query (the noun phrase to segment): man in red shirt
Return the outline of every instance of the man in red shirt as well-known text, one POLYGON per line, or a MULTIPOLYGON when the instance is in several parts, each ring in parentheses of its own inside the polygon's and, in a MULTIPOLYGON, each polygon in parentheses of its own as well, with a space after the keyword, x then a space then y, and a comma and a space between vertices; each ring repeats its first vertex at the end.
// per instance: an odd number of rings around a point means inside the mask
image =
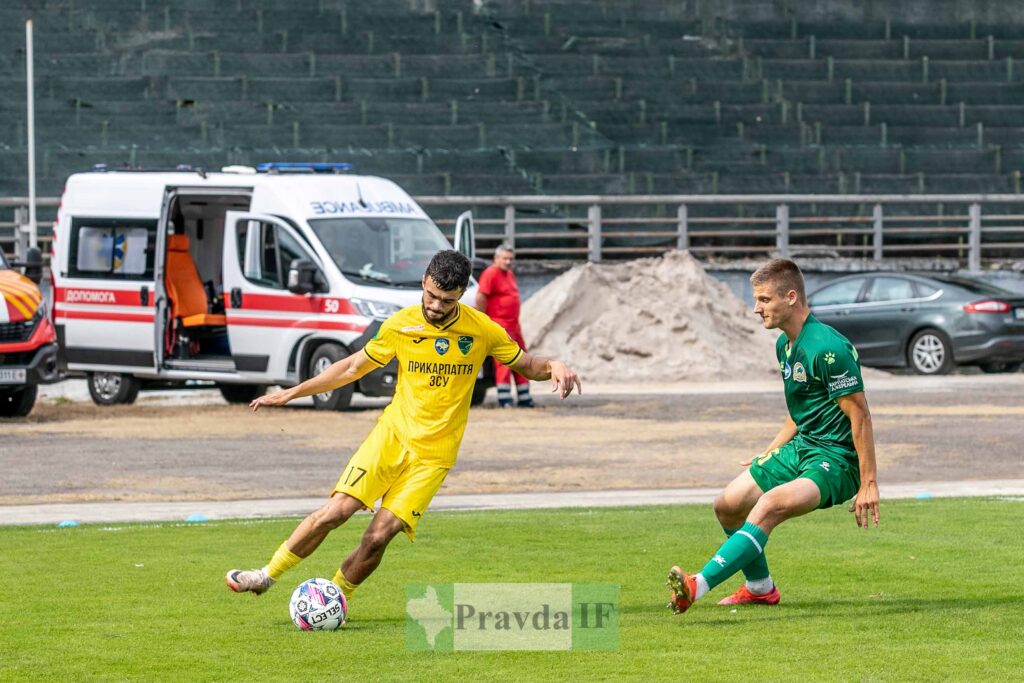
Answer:
MULTIPOLYGON (((484 312, 507 331, 510 337, 526 351, 526 346, 519 323, 520 303, 518 286, 512 268, 514 253, 512 247, 507 244, 501 244, 496 249, 494 255, 494 263, 486 268, 480 276, 476 298, 476 308, 484 312)), ((499 363, 495 363, 495 377, 500 407, 512 407, 511 376, 515 375, 516 397, 518 407, 533 407, 534 404, 529 392, 529 380, 499 363)))

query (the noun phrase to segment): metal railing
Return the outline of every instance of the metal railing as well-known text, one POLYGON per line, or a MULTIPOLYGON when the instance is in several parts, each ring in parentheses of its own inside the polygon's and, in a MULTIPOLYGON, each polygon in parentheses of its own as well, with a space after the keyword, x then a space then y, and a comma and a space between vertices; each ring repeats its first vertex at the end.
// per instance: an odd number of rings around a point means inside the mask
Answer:
MULTIPOLYGON (((20 257, 24 255, 25 249, 29 246, 31 232, 29 218, 29 197, 5 197, 0 199, 0 209, 13 209, 13 220, 0 221, 0 251, 20 257)), ((50 237, 53 225, 53 221, 37 221, 39 247, 43 250, 44 258, 48 258, 50 237)), ((59 203, 59 198, 53 197, 37 197, 36 208, 56 207, 59 203)))
MULTIPOLYGON (((862 259, 875 262, 908 256, 954 258, 971 269, 979 269, 985 261, 1024 258, 1024 194, 966 194, 962 195, 709 195, 421 196, 415 198, 450 236, 454 230, 455 214, 469 208, 474 209, 477 244, 482 254, 489 254, 500 241, 513 245, 521 257, 599 261, 655 255, 674 248, 686 249, 699 258, 732 258, 775 254, 783 256, 820 255, 862 259)), ((27 197, 0 198, 0 208, 13 208, 14 220, 0 223, 0 249, 21 254, 27 245, 27 197)), ((51 221, 39 223, 40 245, 47 254, 51 221)), ((48 197, 38 199, 38 207, 55 207, 59 199, 48 197)))
MULTIPOLYGON (((1024 258, 1024 194, 961 195, 668 195, 590 196, 419 196, 416 200, 428 209, 475 209, 478 244, 492 249, 499 241, 512 244, 520 256, 561 256, 598 262, 610 258, 633 257, 657 254, 673 248, 686 249, 698 257, 788 256, 817 255, 864 259, 877 263, 889 258, 913 257, 954 258, 977 271, 985 260, 1024 258)), ((446 217, 435 217, 444 231, 455 222, 446 217)))

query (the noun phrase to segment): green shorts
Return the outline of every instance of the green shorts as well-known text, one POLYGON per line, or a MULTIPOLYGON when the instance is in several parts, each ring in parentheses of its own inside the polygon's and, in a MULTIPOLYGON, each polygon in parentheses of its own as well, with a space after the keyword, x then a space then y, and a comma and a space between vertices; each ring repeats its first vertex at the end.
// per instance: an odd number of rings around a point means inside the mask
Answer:
POLYGON ((791 442, 754 459, 749 469, 750 474, 764 492, 799 478, 811 479, 818 487, 821 495, 819 510, 843 503, 856 495, 860 485, 859 470, 844 457, 800 444, 791 442))

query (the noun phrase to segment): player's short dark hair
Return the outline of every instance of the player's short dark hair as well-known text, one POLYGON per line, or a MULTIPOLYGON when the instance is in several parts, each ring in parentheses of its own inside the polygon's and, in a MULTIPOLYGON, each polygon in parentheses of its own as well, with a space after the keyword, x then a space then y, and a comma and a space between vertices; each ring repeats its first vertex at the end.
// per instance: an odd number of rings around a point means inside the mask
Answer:
POLYGON ((453 250, 444 250, 436 253, 432 258, 425 271, 425 277, 429 277, 438 288, 444 291, 464 290, 468 287, 471 270, 470 260, 460 252, 453 250))
POLYGON ((770 284, 774 286, 778 295, 783 296, 790 290, 795 290, 800 300, 806 300, 804 279, 800 270, 796 263, 788 259, 772 259, 759 268, 751 275, 750 280, 753 287, 770 284))

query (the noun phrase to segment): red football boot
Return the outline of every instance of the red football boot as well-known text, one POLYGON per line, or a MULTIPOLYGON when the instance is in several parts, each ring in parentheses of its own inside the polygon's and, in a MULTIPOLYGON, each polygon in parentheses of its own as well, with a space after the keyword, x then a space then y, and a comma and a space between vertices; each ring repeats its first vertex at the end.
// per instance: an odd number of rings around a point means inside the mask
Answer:
POLYGON ((696 598, 696 583, 695 576, 688 575, 675 565, 668 574, 667 585, 672 592, 669 602, 667 606, 672 609, 674 614, 682 614, 693 604, 696 598))
POLYGON ((780 600, 780 595, 778 589, 774 585, 770 592, 763 594, 753 594, 744 584, 734 593, 718 602, 719 605, 736 605, 755 604, 776 605, 780 600))

